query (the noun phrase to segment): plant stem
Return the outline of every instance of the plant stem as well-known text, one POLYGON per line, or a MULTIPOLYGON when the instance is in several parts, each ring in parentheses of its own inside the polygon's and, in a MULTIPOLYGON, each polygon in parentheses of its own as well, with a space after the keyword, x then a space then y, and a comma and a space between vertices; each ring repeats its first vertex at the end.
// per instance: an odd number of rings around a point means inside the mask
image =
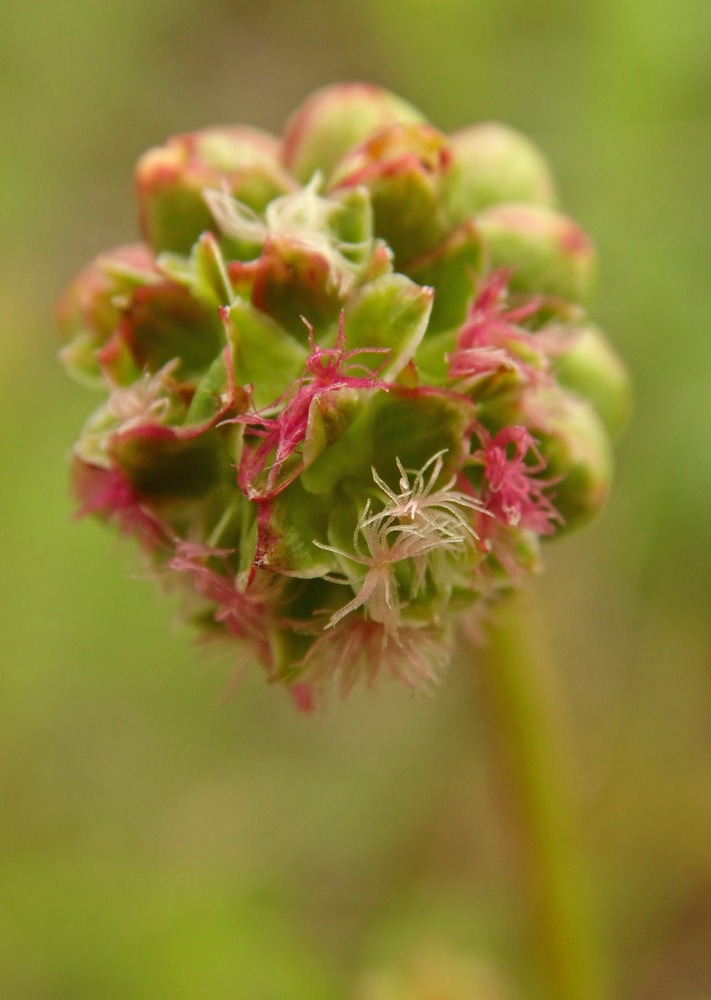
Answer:
POLYGON ((609 1000, 607 977, 591 912, 590 888, 582 859, 577 826, 573 815, 572 782, 551 680, 540 655, 538 643, 530 636, 530 615, 517 598, 501 608, 491 635, 490 654, 486 659, 486 684, 517 825, 528 896, 528 912, 531 946, 537 960, 542 996, 547 1000, 609 1000))

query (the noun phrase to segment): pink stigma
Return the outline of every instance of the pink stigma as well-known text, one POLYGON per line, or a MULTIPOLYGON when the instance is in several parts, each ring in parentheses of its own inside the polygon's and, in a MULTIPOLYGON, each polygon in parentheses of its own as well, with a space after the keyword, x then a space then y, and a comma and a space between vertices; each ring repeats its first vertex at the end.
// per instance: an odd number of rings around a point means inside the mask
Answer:
MULTIPOLYGON (((537 474, 545 470, 547 464, 539 451, 533 438, 524 426, 518 425, 504 428, 492 438, 486 435, 483 448, 473 454, 473 458, 481 462, 484 468, 484 483, 482 489, 482 499, 488 512, 497 520, 510 526, 530 529, 541 535, 550 535, 555 531, 554 523, 563 519, 543 491, 551 482, 536 479, 537 474), (532 463, 526 463, 526 456, 532 456, 532 463)), ((482 531, 486 534, 486 519, 482 519, 482 531)))

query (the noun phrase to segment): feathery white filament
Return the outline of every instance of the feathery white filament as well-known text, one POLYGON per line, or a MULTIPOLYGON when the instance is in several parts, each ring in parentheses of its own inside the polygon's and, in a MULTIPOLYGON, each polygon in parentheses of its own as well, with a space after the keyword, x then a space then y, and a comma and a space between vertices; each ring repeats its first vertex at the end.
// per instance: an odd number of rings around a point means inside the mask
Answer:
POLYGON ((400 594, 396 571, 397 565, 409 561, 412 573, 409 598, 415 597, 425 585, 427 573, 440 574, 445 570, 441 556, 444 552, 461 553, 477 536, 465 510, 483 510, 482 503, 475 498, 454 489, 455 477, 436 491, 434 486, 441 472, 445 452, 441 451, 428 460, 422 468, 410 476, 397 458, 400 493, 394 493, 373 467, 373 480, 386 498, 380 512, 371 513, 371 500, 367 502, 358 520, 353 537, 353 553, 315 541, 315 545, 338 556, 344 562, 344 578, 330 578, 335 582, 360 585, 354 598, 334 613, 325 627, 330 628, 356 609, 363 607, 371 619, 382 624, 389 635, 394 636, 397 632, 404 602, 400 594), (365 574, 355 579, 349 569, 353 563, 364 566, 365 574), (430 556, 435 553, 439 556, 433 562, 430 556))
POLYGON ((328 263, 330 284, 342 295, 348 291, 360 267, 350 259, 349 254, 359 255, 367 250, 370 241, 352 242, 342 240, 333 230, 335 219, 344 209, 338 201, 322 197, 318 193, 323 178, 317 171, 306 186, 295 192, 276 198, 268 205, 263 219, 247 205, 232 197, 227 190, 205 190, 204 197, 220 230, 229 237, 261 245, 271 239, 285 241, 322 257, 328 263))

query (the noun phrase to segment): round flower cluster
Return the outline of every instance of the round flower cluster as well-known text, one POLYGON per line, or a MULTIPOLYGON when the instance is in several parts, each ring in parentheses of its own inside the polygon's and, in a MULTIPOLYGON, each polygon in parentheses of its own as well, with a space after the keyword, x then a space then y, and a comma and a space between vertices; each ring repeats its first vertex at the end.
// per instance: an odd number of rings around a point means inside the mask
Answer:
POLYGON ((215 127, 171 139, 141 157, 135 174, 143 242, 102 254, 72 282, 56 309, 66 368, 105 395, 74 448, 73 481, 82 512, 100 515, 137 539, 161 578, 179 580, 186 592, 186 611, 203 632, 238 639, 241 659, 258 661, 305 709, 332 678, 343 691, 386 671, 413 685, 434 680, 449 658, 451 622, 465 609, 480 615, 501 592, 517 585, 538 566, 540 541, 586 520, 600 508, 608 489, 611 467, 609 438, 624 421, 629 394, 625 369, 587 314, 595 277, 595 251, 587 234, 558 210, 547 164, 526 138, 501 124, 482 124, 445 136, 408 103, 374 86, 347 82, 318 91, 295 112, 280 139, 247 127, 215 127))

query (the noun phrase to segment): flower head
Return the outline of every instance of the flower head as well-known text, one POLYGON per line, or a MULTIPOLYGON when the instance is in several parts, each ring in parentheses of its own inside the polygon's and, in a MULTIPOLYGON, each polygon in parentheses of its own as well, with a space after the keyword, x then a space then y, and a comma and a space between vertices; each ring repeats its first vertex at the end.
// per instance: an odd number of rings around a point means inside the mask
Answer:
POLYGON ((175 581, 185 595, 185 612, 204 636, 221 636, 240 648, 243 663, 257 663, 307 711, 334 685, 345 695, 361 680, 368 686, 388 675, 416 688, 437 682, 449 658, 454 621, 461 612, 480 623, 498 596, 538 569, 539 541, 590 517, 602 504, 610 477, 608 429, 619 425, 627 407, 625 370, 587 315, 596 259, 591 242, 573 222, 550 207, 552 187, 545 162, 526 140, 498 126, 444 135, 407 102, 367 84, 343 84, 320 91, 296 111, 281 138, 241 126, 206 129, 173 139, 141 157, 136 176, 142 244, 103 254, 74 280, 56 310, 63 340, 62 359, 72 374, 105 394, 75 445, 73 477, 81 514, 97 515, 137 541, 160 580, 175 581))

